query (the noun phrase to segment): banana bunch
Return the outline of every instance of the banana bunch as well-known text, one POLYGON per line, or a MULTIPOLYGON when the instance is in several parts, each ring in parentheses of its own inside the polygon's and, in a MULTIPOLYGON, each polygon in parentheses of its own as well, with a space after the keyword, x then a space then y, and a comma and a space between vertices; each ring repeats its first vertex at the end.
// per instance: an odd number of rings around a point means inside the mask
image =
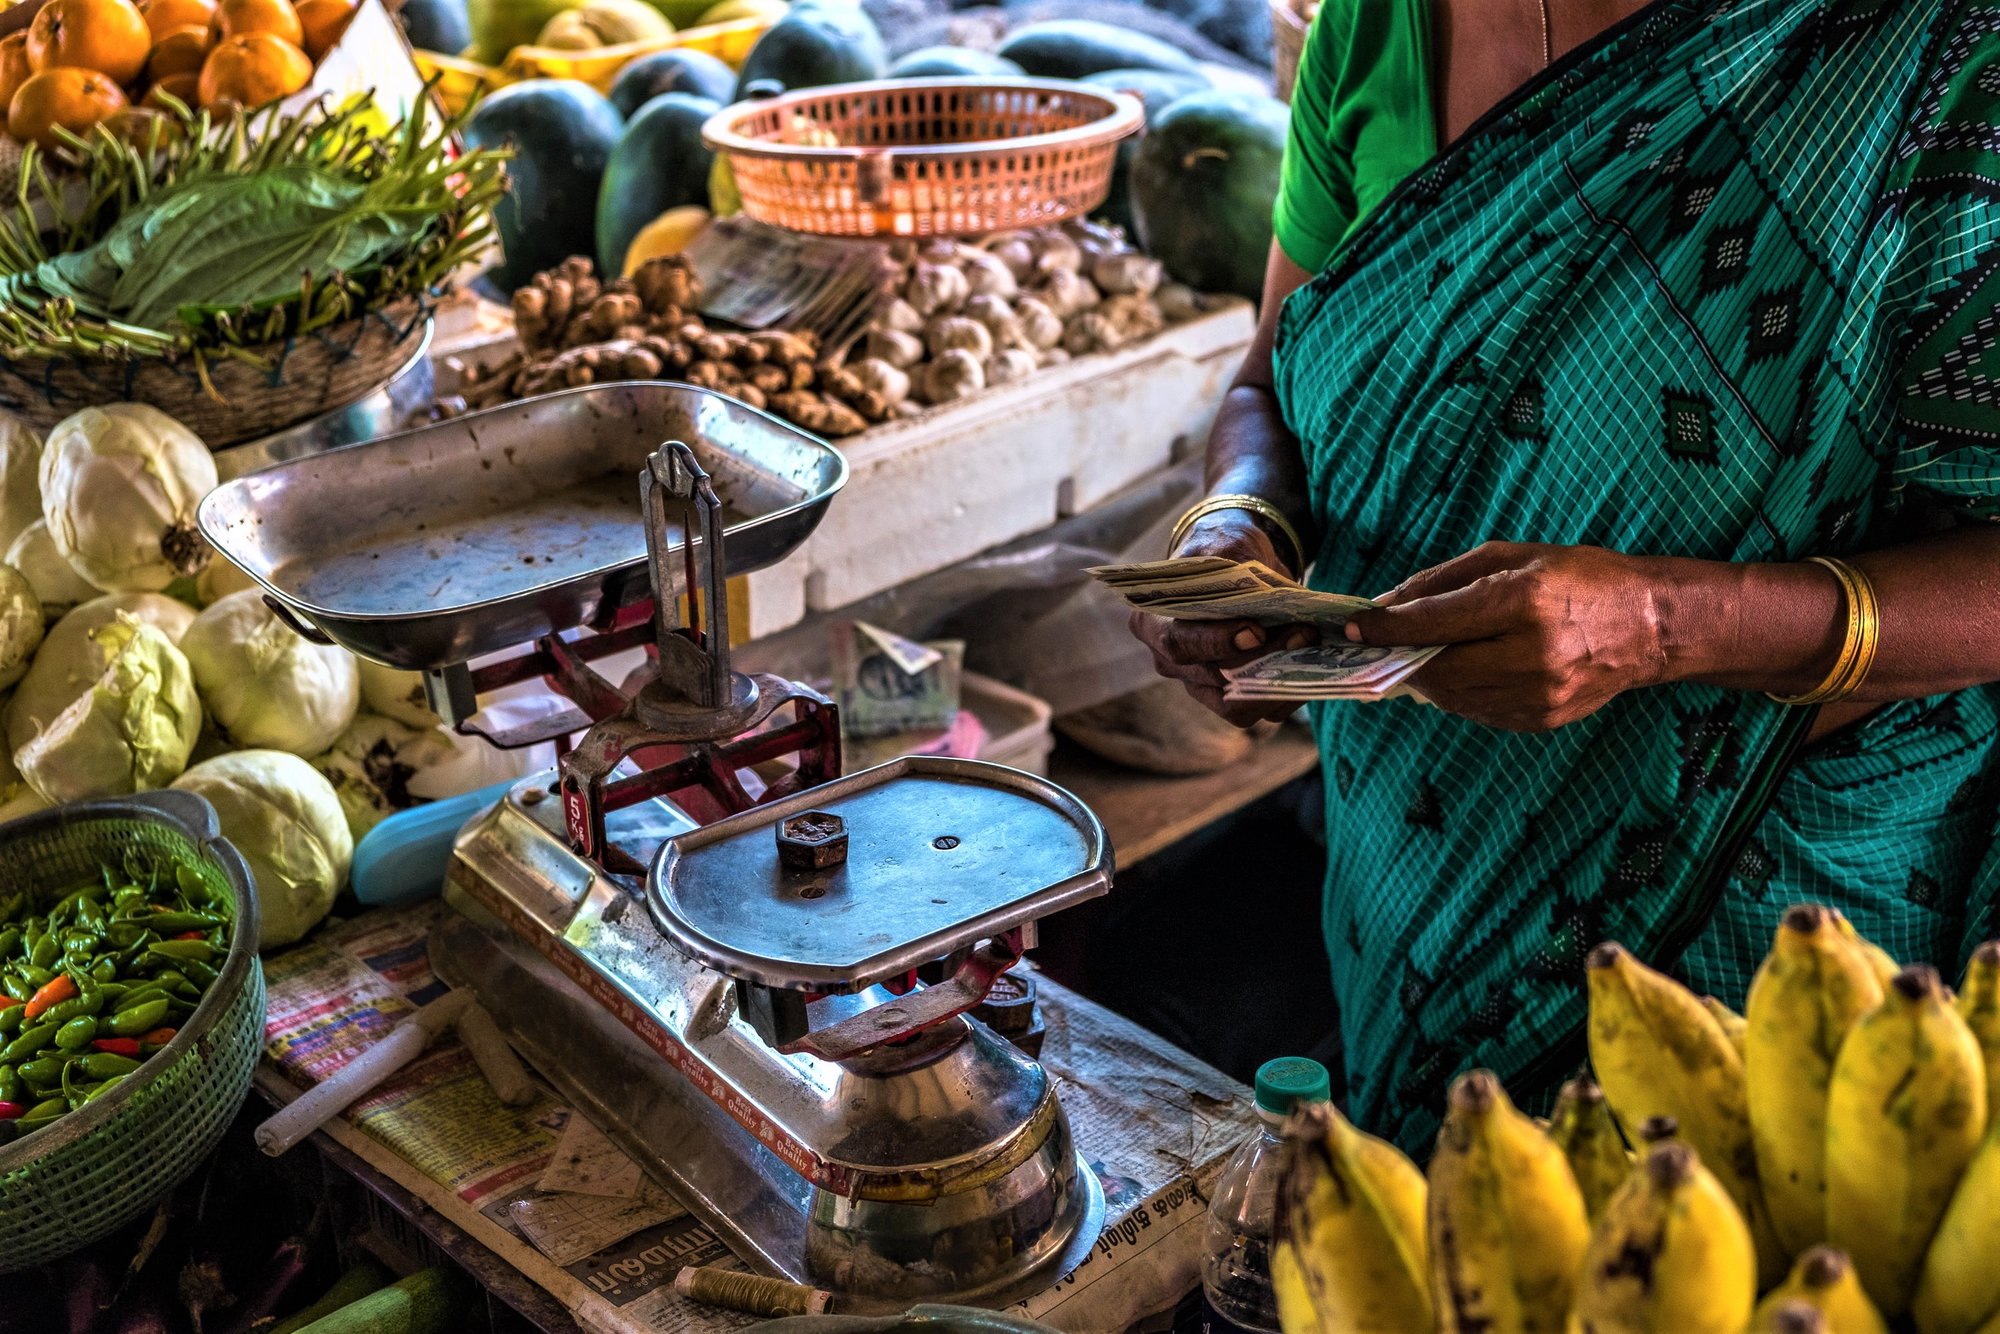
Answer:
POLYGON ((1931 967, 1902 968, 1833 910, 1804 904, 1786 912, 1740 1017, 1714 997, 1699 997, 1612 943, 1592 951, 1588 961, 1590 1077, 1566 1084, 1546 1127, 1517 1110, 1491 1072, 1473 1071, 1455 1081, 1428 1174, 1324 1105, 1295 1114, 1272 1264, 1285 1334, 1746 1334, 2000 1334, 2000 941, 1978 949, 1956 997, 1931 967))

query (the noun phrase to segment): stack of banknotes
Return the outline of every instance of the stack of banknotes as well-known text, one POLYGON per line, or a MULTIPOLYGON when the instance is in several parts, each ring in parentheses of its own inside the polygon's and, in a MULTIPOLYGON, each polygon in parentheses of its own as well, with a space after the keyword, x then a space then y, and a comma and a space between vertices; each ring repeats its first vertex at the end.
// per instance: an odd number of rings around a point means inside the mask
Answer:
POLYGON ((1256 561, 1238 561, 1220 557, 1189 557, 1095 567, 1088 572, 1140 611, 1176 620, 1245 620, 1268 626, 1302 624, 1319 628, 1321 644, 1276 652, 1224 673, 1227 699, 1245 700, 1383 699, 1410 692, 1402 688, 1406 679, 1439 651, 1441 646, 1375 646, 1348 643, 1341 630, 1352 613, 1377 605, 1366 598, 1311 590, 1256 561))

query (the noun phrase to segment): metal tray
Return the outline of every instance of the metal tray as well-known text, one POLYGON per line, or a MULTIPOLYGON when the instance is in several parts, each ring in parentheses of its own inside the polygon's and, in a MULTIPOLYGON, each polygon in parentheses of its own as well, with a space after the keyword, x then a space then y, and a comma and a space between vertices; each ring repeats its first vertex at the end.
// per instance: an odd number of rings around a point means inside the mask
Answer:
POLYGON ((282 462, 218 486, 199 507, 199 526, 213 546, 260 584, 277 607, 363 657, 408 670, 440 669, 578 625, 646 591, 647 565, 637 477, 645 457, 668 438, 686 441, 712 476, 725 509, 728 574, 746 574, 784 559, 808 537, 848 475, 844 458, 821 440, 717 392, 680 384, 631 382, 561 391, 391 436, 282 462))
POLYGON ((1101 824, 1084 803, 1048 780, 991 763, 935 757, 905 757, 676 836, 658 851, 646 883, 646 899, 655 923, 673 946, 722 973, 773 988, 841 993, 854 991, 1104 893, 1111 884, 1112 854, 1101 824), (844 865, 801 873, 779 865, 774 827, 805 811, 832 812, 845 822, 849 848, 844 865))

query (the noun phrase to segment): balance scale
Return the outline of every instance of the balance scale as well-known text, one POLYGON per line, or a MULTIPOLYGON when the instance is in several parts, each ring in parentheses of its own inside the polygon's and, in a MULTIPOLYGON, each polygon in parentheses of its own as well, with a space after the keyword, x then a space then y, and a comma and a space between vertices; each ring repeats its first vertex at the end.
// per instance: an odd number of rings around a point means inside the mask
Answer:
MULTIPOLYGON (((223 487, 202 507, 203 530, 300 630, 425 673, 434 708, 458 727, 516 746, 590 727, 553 770, 524 779, 459 834, 445 884, 448 913, 429 942, 434 969, 452 986, 470 986, 535 1067, 756 1269, 837 1291, 861 1311, 929 1300, 1000 1306, 1039 1292, 1088 1254, 1103 1226, 1103 1191, 1079 1154, 1049 1074, 971 1014, 1035 939, 1039 919, 1109 890, 1113 859, 1100 823, 1080 801, 1044 779, 993 764, 915 756, 841 777, 837 715, 827 698, 796 682, 731 670, 725 582, 740 529, 764 564, 798 547, 846 474, 837 453, 773 418, 690 386, 618 385, 531 400, 251 475, 223 487), (361 592, 342 593, 297 572, 314 544, 283 495, 328 486, 325 460, 345 454, 343 476, 427 462, 447 487, 510 439, 523 449, 587 420, 602 437, 621 404, 632 430, 613 430, 628 460, 647 429, 682 435, 644 453, 639 473, 644 554, 606 549, 564 595, 508 575, 461 607, 409 609, 400 636, 361 592), (537 675, 578 707, 534 728, 489 733, 476 716, 480 693, 537 675), (495 636, 523 624, 525 600, 545 618, 527 652, 470 668, 495 636), (622 690, 595 672, 590 661, 642 646, 648 663, 622 690)), ((414 532, 449 526, 427 503, 369 541, 398 562, 414 532)), ((546 469, 496 512, 514 525, 550 495, 546 469)), ((538 513, 539 532, 562 534, 561 518, 538 513)))

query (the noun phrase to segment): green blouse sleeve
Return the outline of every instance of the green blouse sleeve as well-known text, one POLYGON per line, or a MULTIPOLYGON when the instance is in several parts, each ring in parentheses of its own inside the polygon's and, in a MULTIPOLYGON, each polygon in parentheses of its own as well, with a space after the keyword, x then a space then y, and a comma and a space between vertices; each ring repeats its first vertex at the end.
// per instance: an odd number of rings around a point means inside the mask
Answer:
POLYGON ((1293 94, 1291 120, 1273 221, 1275 238, 1287 256, 1310 273, 1319 271, 1350 230, 1406 176, 1430 158, 1437 149, 1428 83, 1428 0, 1325 0, 1307 33, 1293 94))

